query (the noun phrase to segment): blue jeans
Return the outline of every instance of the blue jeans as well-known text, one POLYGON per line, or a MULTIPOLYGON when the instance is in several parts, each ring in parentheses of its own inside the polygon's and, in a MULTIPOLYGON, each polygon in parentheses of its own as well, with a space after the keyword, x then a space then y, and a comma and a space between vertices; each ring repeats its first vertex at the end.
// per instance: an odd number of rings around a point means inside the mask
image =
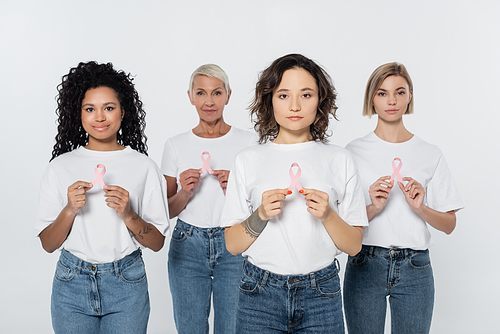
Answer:
POLYGON ((331 334, 344 333, 341 291, 337 265, 338 261, 327 267, 318 271, 303 275, 291 276, 285 276, 272 273, 259 268, 246 261, 244 267, 239 288, 239 295, 237 321, 237 334, 274 333, 326 333, 331 334))
POLYGON ((199 228, 178 219, 176 226, 172 233, 168 258, 168 272, 170 288, 174 307, 174 318, 178 334, 208 333, 209 329, 208 320, 211 302, 211 296, 213 292, 214 316, 214 333, 230 334, 235 332, 237 298, 238 284, 241 274, 243 259, 241 255, 233 256, 226 250, 225 243, 224 228, 220 227, 214 228, 199 228))
POLYGON ((384 334, 387 303, 387 296, 390 302, 391 318, 391 332, 398 334, 429 334, 431 324, 434 300, 434 282, 431 264, 428 250, 420 251, 408 249, 390 249, 379 247, 363 245, 362 250, 354 257, 349 256, 344 279, 344 297, 346 320, 349 334, 384 334))
POLYGON ((144 264, 140 249, 115 262, 103 264, 92 264, 82 260, 63 249, 56 268, 53 284, 51 305, 52 323, 55 333, 71 334, 76 333, 113 333, 120 334, 127 333, 134 334, 146 332, 150 310, 148 286, 144 264))

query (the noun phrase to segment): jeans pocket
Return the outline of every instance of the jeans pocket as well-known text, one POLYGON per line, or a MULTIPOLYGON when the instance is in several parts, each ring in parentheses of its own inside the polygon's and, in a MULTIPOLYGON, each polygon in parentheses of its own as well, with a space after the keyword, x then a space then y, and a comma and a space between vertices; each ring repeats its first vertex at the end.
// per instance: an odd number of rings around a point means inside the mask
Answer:
POLYGON ((245 294, 253 294, 257 292, 259 288, 259 281, 256 279, 250 276, 245 273, 243 273, 239 284, 239 291, 245 294))
POLYGON ((428 250, 424 251, 421 251, 415 252, 410 256, 409 261, 410 266, 416 269, 425 269, 429 267, 431 265, 430 258, 428 250))
POLYGON ((334 275, 324 280, 316 282, 316 287, 315 289, 319 295, 326 297, 334 297, 338 296, 341 292, 341 290, 340 283, 338 275, 334 275))
POLYGON ((138 283, 146 279, 146 273, 144 263, 141 257, 138 260, 134 262, 129 266, 125 268, 121 271, 120 277, 123 282, 133 284, 138 283))
POLYGON ((172 233, 171 239, 174 241, 179 242, 181 242, 187 239, 187 231, 181 228, 177 225, 176 225, 172 233))
POLYGON ((350 256, 349 254, 347 264, 353 266, 361 266, 365 264, 367 262, 368 258, 367 254, 366 254, 362 251, 360 251, 357 255, 353 256, 350 256))
POLYGON ((67 266, 59 260, 56 267, 55 276, 56 279, 63 282, 68 282, 74 279, 76 272, 75 268, 71 268, 67 266))

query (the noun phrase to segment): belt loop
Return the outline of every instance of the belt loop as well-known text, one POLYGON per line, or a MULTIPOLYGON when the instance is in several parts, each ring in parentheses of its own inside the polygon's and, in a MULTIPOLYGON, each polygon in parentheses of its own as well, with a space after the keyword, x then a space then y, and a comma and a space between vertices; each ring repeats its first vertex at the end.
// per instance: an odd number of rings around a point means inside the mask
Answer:
POLYGON ((81 273, 82 263, 83 262, 80 258, 77 265, 77 273, 79 274, 81 273))
POLYGON ((340 264, 337 258, 335 258, 335 265, 338 271, 340 271, 340 264))
POLYGON ((119 276, 119 268, 118 261, 114 261, 113 264, 114 264, 114 268, 116 276, 119 276))
POLYGON ((266 285, 269 274, 269 271, 266 271, 262 280, 261 285, 261 286, 265 286, 266 285))
POLYGON ((372 258, 374 253, 374 248, 376 247, 372 246, 369 246, 368 253, 368 257, 371 258, 372 258))
POLYGON ((314 273, 310 273, 311 285, 311 287, 313 290, 317 288, 316 287, 315 277, 314 273))
POLYGON ((405 259, 409 259, 410 255, 409 257, 410 253, 408 248, 406 248, 402 251, 404 251, 404 257, 405 259))
POLYGON ((194 226, 192 225, 190 225, 188 230, 187 231, 188 236, 191 236, 192 234, 192 230, 193 232, 194 226))

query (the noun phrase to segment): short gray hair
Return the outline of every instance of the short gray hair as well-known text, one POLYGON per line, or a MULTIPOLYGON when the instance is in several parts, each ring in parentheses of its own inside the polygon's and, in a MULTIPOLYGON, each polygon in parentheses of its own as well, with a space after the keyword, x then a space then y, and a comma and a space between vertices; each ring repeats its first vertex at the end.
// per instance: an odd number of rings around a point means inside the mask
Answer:
POLYGON ((214 78, 218 79, 222 81, 227 94, 231 91, 228 77, 226 73, 222 68, 217 65, 213 64, 206 64, 199 67, 192 73, 189 84, 189 90, 190 96, 194 96, 192 91, 193 89, 194 80, 196 77, 201 75, 206 76, 210 78, 214 78))

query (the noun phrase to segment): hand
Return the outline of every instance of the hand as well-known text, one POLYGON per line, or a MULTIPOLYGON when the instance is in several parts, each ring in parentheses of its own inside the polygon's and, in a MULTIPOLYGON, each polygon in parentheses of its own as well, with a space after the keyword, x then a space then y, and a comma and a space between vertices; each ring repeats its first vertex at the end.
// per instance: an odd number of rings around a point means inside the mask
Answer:
POLYGON ((220 186, 222 189, 224 193, 224 195, 226 194, 227 184, 230 171, 226 170, 213 170, 212 175, 216 177, 219 181, 220 186))
POLYGON ((200 169, 189 169, 184 171, 180 174, 179 179, 181 185, 181 189, 180 191, 185 197, 190 198, 192 197, 194 192, 194 188, 198 186, 199 184, 200 179, 201 175, 200 169))
POLYGON ((371 200, 373 208, 374 208, 375 212, 379 212, 383 209, 386 204, 389 195, 394 185, 394 180, 389 182, 386 180, 390 179, 390 176, 384 176, 376 180, 369 188, 369 196, 371 200))
POLYGON ((76 215, 80 211, 82 207, 86 205, 86 192, 92 188, 94 184, 82 181, 77 181, 68 187, 67 198, 68 196, 68 202, 66 206, 72 213, 76 215))
POLYGON ((114 185, 106 185, 103 190, 105 191, 106 202, 107 206, 116 210, 118 217, 125 221, 126 219, 131 218, 134 212, 131 210, 129 200, 129 192, 121 187, 114 185))
POLYGON ((281 201, 285 199, 288 191, 287 187, 284 189, 277 189, 265 191, 262 195, 262 202, 258 209, 260 218, 263 220, 269 220, 273 218, 277 215, 281 213, 281 209, 282 205, 281 201))
POLYGON ((305 196, 307 208, 307 211, 317 218, 323 220, 328 214, 331 209, 329 205, 329 195, 325 192, 314 189, 308 189, 304 188, 304 192, 301 194, 305 196))
POLYGON ((413 211, 417 212, 421 209, 425 195, 425 190, 423 186, 418 182, 410 177, 404 177, 402 181, 408 181, 406 186, 399 182, 398 183, 399 187, 403 193, 407 202, 413 211))

